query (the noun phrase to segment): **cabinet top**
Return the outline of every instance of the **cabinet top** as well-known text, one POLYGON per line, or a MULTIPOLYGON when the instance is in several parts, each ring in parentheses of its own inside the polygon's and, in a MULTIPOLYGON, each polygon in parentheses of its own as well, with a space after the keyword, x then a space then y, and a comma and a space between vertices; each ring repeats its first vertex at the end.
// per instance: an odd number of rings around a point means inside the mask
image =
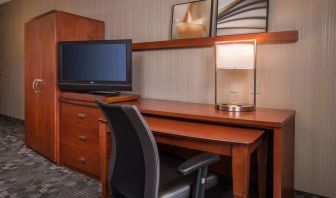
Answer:
POLYGON ((295 116, 295 111, 291 110, 274 109, 264 108, 257 108, 256 111, 248 112, 232 112, 220 111, 216 110, 214 105, 206 104, 183 102, 164 100, 152 99, 148 99, 144 98, 137 101, 132 101, 120 102, 119 104, 129 105, 133 105, 137 106, 142 113, 147 114, 151 114, 161 116, 166 116, 176 118, 197 120, 199 121, 221 123, 237 125, 243 125, 257 127, 265 127, 269 128, 280 127, 284 126, 287 122, 295 116))
POLYGON ((105 22, 95 19, 94 19, 87 17, 74 14, 58 10, 54 9, 54 10, 49 11, 45 13, 39 15, 35 17, 34 17, 27 22, 31 21, 36 20, 45 16, 53 14, 59 15, 70 16, 74 17, 78 17, 89 20, 92 20, 103 23, 105 22))

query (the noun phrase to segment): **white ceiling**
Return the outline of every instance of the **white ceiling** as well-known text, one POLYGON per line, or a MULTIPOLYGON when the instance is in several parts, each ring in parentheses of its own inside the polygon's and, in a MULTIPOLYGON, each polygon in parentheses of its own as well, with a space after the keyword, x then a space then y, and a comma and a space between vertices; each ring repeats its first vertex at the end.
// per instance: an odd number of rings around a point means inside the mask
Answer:
POLYGON ((6 3, 7 2, 11 0, 0 0, 0 4, 6 3))

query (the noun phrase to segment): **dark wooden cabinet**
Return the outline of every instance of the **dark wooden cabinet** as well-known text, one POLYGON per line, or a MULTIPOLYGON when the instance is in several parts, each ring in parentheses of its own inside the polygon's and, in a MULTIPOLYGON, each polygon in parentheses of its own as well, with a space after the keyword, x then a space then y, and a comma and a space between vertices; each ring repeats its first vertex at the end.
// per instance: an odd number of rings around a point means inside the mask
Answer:
POLYGON ((24 40, 25 66, 25 141, 28 146, 38 152, 45 157, 54 162, 58 162, 59 150, 58 146, 59 116, 59 104, 58 99, 60 91, 57 86, 57 44, 59 41, 76 40, 100 40, 104 39, 104 22, 63 12, 54 10, 33 19, 25 24, 24 40))
POLYGON ((107 102, 117 102, 131 100, 136 100, 141 96, 137 95, 122 95, 109 98, 101 96, 66 92, 62 92, 60 99, 60 130, 59 134, 60 154, 60 164, 64 165, 96 179, 100 179, 102 170, 101 166, 99 138, 99 118, 104 118, 104 115, 94 102, 95 97, 107 102))
POLYGON ((69 103, 65 102, 61 102, 60 115, 60 162, 65 165, 78 170, 86 174, 95 178, 100 178, 100 164, 99 151, 98 118, 103 116, 99 109, 95 107, 88 106, 69 103))

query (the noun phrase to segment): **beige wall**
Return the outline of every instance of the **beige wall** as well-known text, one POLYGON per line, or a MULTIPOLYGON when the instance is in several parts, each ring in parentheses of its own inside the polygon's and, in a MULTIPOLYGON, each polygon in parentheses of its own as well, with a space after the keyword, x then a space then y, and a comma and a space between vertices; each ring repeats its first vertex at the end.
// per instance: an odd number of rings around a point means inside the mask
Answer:
MULTIPOLYGON (((270 0, 270 6, 269 26, 270 31, 298 30, 300 35, 299 42, 292 44, 262 45, 258 47, 258 80, 261 85, 261 93, 257 98, 258 107, 286 108, 297 110, 296 123, 295 178, 295 189, 336 198, 336 143, 336 33, 336 0, 270 0)), ((0 84, 0 113, 23 119, 23 23, 32 17, 55 8, 106 21, 106 39, 133 38, 135 42, 168 39, 171 9, 172 4, 186 2, 181 0, 50 0, 14 0, 6 4, 0 6, 0 84)), ((206 103, 212 103, 214 99, 214 48, 201 48, 199 49, 187 49, 138 52, 134 53, 134 82, 135 92, 141 93, 143 97, 157 98, 206 103)))

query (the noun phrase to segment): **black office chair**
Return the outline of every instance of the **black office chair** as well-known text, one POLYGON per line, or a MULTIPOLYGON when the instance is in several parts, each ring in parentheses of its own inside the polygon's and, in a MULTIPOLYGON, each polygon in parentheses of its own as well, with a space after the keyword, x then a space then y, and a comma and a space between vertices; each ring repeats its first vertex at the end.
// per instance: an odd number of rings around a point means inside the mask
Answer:
POLYGON ((122 198, 186 198, 191 196, 194 198, 200 198, 204 197, 204 191, 216 185, 218 181, 218 177, 211 173, 207 174, 208 170, 208 165, 219 160, 219 156, 215 154, 203 153, 188 160, 178 166, 177 158, 173 158, 162 155, 160 157, 154 137, 141 114, 135 106, 123 106, 104 103, 96 98, 96 102, 103 112, 108 121, 111 132, 111 156, 109 178, 110 185, 112 193, 111 197, 122 198))

